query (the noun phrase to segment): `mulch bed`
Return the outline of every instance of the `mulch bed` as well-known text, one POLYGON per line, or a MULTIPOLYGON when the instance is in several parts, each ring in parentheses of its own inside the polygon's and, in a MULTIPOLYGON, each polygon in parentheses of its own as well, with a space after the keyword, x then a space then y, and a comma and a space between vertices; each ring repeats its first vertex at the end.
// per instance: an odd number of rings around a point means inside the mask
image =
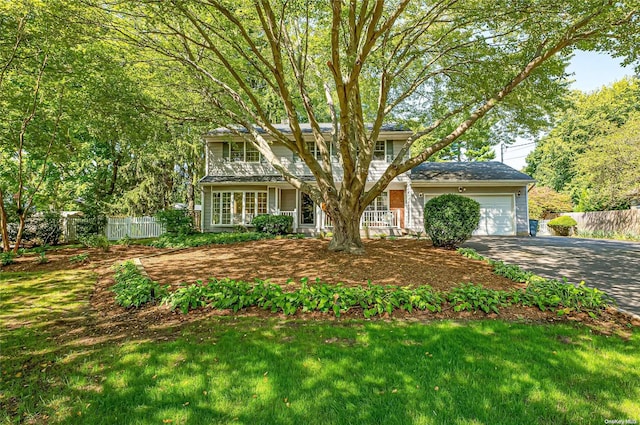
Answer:
MULTIPOLYGON (((295 240, 267 240, 228 245, 217 245, 179 250, 160 249, 140 246, 115 246, 107 253, 94 249, 64 249, 47 252, 48 264, 36 264, 37 256, 27 256, 16 259, 15 263, 2 269, 8 271, 45 271, 79 269, 87 269, 98 273, 97 283, 91 296, 91 312, 87 312, 83 334, 87 343, 113 342, 140 338, 171 339, 180 335, 179 329, 186 324, 220 316, 315 320, 334 320, 363 319, 362 309, 353 308, 338 318, 329 313, 298 313, 292 316, 276 314, 255 307, 237 311, 201 309, 184 314, 172 311, 166 306, 153 305, 127 310, 116 305, 110 287, 114 284, 112 264, 129 259, 140 258, 145 269, 152 279, 175 287, 179 284, 224 277, 251 281, 255 278, 269 279, 273 282, 283 284, 290 278, 297 282, 307 276, 312 283, 317 276, 323 282, 351 285, 364 285, 369 281, 376 284, 387 285, 415 286, 427 284, 438 290, 446 291, 456 284, 471 282, 490 288, 507 290, 523 286, 493 274, 490 266, 483 262, 467 259, 452 251, 436 249, 424 240, 371 240, 365 242, 366 255, 355 256, 327 251, 328 241, 313 239, 295 240), (69 263, 69 257, 88 252, 90 261, 83 264, 69 263)), ((583 313, 559 316, 553 311, 543 312, 536 308, 514 306, 500 310, 500 315, 478 312, 455 312, 450 305, 445 305, 441 313, 415 311, 411 313, 400 311, 377 317, 371 320, 398 320, 413 321, 494 319, 538 323, 567 322, 581 322, 599 333, 630 337, 630 326, 640 326, 640 322, 612 309, 607 310, 596 320, 583 313)))
POLYGON ((287 240, 283 239, 258 241, 228 245, 218 245, 189 249, 141 259, 143 266, 153 280, 174 286, 181 283, 193 283, 198 280, 207 281, 210 277, 221 278, 226 277, 238 280, 252 281, 256 278, 269 279, 274 283, 283 284, 292 279, 297 282, 306 277, 312 283, 317 277, 323 282, 334 284, 341 282, 349 286, 366 285, 369 280, 372 284, 410 286, 431 285, 434 289, 446 291, 456 284, 472 282, 489 288, 506 290, 522 286, 510 280, 493 274, 491 267, 484 262, 466 259, 454 251, 436 249, 428 241, 410 239, 365 241, 366 255, 359 256, 327 251, 328 241, 315 239, 287 240))

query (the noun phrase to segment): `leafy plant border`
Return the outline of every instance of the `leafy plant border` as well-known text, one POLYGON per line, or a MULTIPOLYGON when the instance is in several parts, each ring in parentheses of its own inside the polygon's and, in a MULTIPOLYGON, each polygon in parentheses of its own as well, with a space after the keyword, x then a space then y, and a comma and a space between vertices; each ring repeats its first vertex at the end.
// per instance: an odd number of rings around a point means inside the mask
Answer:
POLYGON ((440 312, 447 301, 455 311, 480 311, 499 314, 501 308, 516 305, 536 307, 543 311, 555 310, 558 315, 584 311, 594 318, 606 307, 616 304, 614 300, 604 292, 587 286, 582 282, 576 286, 563 281, 542 278, 517 266, 485 258, 472 249, 462 247, 457 251, 467 258, 488 262, 496 274, 527 285, 524 289, 514 289, 510 291, 488 289, 472 283, 461 284, 454 287, 449 292, 436 291, 428 285, 412 288, 389 285, 385 286, 370 284, 352 287, 341 284, 331 285, 316 278, 312 285, 307 278, 301 279, 301 287, 293 290, 258 278, 253 282, 238 281, 226 278, 212 279, 206 283, 199 281, 194 284, 182 284, 178 289, 171 291, 148 278, 131 262, 126 262, 116 267, 115 279, 116 283, 111 289, 116 295, 116 303, 124 307, 140 307, 148 303, 159 303, 186 314, 191 310, 200 308, 229 309, 234 311, 253 306, 287 315, 314 311, 333 314, 337 317, 353 308, 361 308, 365 318, 392 313, 396 310, 411 312, 415 310, 440 312))

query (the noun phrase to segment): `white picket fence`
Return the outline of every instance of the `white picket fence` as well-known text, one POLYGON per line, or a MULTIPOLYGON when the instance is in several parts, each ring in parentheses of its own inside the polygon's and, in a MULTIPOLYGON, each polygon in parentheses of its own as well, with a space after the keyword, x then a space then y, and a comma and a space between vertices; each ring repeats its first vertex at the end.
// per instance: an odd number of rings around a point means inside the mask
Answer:
POLYGON ((112 241, 121 239, 127 237, 134 239, 157 237, 165 232, 164 227, 157 221, 155 217, 146 217, 109 217, 107 222, 106 231, 107 239, 112 241))

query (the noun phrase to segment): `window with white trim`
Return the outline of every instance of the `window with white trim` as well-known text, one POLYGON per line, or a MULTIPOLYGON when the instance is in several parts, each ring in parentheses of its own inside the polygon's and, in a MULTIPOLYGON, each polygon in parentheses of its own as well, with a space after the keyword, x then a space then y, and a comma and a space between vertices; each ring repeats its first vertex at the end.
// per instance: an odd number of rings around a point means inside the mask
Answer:
POLYGON ((393 152, 393 140, 379 140, 375 142, 372 158, 373 161, 379 161, 392 162, 394 153, 393 152))
POLYGON ((243 141, 238 141, 236 142, 223 142, 223 160, 231 162, 252 162, 254 163, 261 162, 261 156, 258 150, 251 143, 243 141))
POLYGON ((231 191, 217 192, 212 192, 212 210, 211 225, 221 225, 250 224, 253 218, 257 215, 267 213, 267 191, 231 191))
POLYGON ((365 211, 390 211, 389 203, 389 199, 388 192, 382 192, 379 196, 374 199, 365 209, 365 211))
MULTIPOLYGON (((306 141, 307 150, 316 158, 319 162, 322 158, 320 150, 315 142, 316 141, 306 141)), ((338 153, 334 151, 333 143, 328 143, 327 145, 329 149, 330 155, 331 157, 335 157, 338 153)), ((302 159, 294 151, 293 156, 293 162, 302 162, 302 159)))

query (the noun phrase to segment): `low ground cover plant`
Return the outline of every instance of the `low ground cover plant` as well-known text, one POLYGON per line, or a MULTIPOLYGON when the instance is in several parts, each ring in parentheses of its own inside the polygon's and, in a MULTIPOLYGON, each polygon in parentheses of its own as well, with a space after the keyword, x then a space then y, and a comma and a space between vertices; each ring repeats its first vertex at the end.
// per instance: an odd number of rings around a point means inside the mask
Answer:
POLYGON ((353 308, 360 308, 366 318, 399 310, 411 312, 415 310, 441 311, 447 301, 455 311, 482 311, 486 313, 499 313, 500 308, 516 305, 536 307, 543 311, 554 309, 560 316, 575 311, 586 311, 592 316, 615 302, 606 293, 582 284, 576 286, 556 280, 542 278, 513 265, 486 259, 473 250, 461 248, 460 253, 470 258, 487 261, 494 267, 494 272, 517 282, 527 283, 527 288, 508 291, 491 289, 471 283, 457 285, 447 292, 436 291, 427 285, 415 288, 369 284, 365 286, 348 287, 341 284, 333 285, 317 280, 311 285, 307 279, 302 279, 300 289, 290 290, 267 280, 248 282, 225 279, 212 279, 206 283, 184 284, 173 292, 144 276, 132 263, 125 263, 116 270, 116 284, 112 289, 116 294, 116 302, 124 307, 138 307, 148 302, 161 302, 186 314, 190 310, 205 307, 217 309, 230 309, 234 311, 253 306, 290 315, 300 312, 330 312, 337 316, 353 308))
POLYGON ((139 307, 145 304, 163 300, 168 294, 167 286, 162 286, 141 273, 133 262, 127 261, 115 267, 115 272, 114 279, 116 284, 111 288, 116 295, 116 302, 123 307, 127 308, 132 307, 139 307))
POLYGON ((108 252, 111 246, 109 241, 105 235, 101 234, 91 234, 86 236, 80 237, 80 242, 84 247, 93 248, 99 248, 104 252, 108 252))
POLYGON ((73 264, 80 263, 84 263, 88 261, 89 261, 89 254, 85 253, 80 254, 74 255, 69 258, 69 262, 73 264))
POLYGON ((14 262, 15 256, 14 252, 10 251, 8 252, 4 252, 0 253, 0 265, 5 266, 12 264, 14 262))
POLYGON ((596 288, 586 287, 584 280, 577 285, 570 284, 566 280, 548 279, 538 276, 528 271, 523 270, 518 266, 486 258, 469 248, 461 248, 457 251, 465 257, 486 262, 492 266, 494 273, 507 278, 527 285, 525 289, 510 294, 513 303, 520 303, 525 306, 534 306, 543 311, 555 308, 559 315, 566 314, 572 311, 586 311, 592 316, 602 309, 615 304, 615 300, 603 291, 596 288))
POLYGON ((237 311, 247 307, 256 306, 275 313, 279 311, 289 316, 299 311, 306 312, 332 312, 337 316, 353 308, 362 308, 365 317, 392 312, 397 309, 408 311, 418 310, 441 311, 444 298, 441 294, 429 287, 407 288, 369 284, 365 286, 349 287, 341 285, 332 285, 316 280, 312 286, 303 278, 301 288, 291 291, 285 290, 282 286, 272 283, 267 280, 257 280, 252 283, 227 279, 212 279, 206 284, 200 281, 190 285, 185 284, 170 293, 165 293, 158 284, 152 285, 149 278, 143 277, 133 263, 126 262, 116 270, 116 284, 112 289, 116 294, 116 302, 123 307, 138 307, 153 300, 152 287, 155 291, 155 299, 160 295, 162 303, 168 305, 173 310, 177 309, 184 313, 196 308, 205 307, 237 311))

